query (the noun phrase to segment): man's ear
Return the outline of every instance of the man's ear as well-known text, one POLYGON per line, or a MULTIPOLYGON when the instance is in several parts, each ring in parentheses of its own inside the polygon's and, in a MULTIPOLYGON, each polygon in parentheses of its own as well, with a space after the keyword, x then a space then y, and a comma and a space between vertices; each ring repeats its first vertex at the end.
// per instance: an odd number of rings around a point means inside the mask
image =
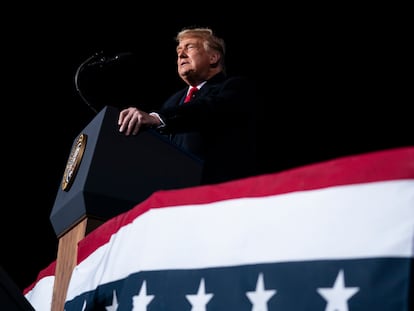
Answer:
POLYGON ((220 59, 220 53, 215 53, 215 52, 210 54, 210 65, 213 67, 217 67, 219 63, 220 59))

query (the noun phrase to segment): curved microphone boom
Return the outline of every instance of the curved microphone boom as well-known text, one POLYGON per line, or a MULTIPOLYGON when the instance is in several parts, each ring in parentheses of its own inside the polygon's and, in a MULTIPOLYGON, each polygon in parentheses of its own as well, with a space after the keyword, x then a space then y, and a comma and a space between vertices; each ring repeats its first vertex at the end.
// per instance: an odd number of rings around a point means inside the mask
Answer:
POLYGON ((82 71, 89 62, 93 60, 101 54, 103 53, 101 52, 97 53, 95 53, 91 56, 89 57, 79 65, 76 71, 74 78, 75 87, 77 92, 81 98, 87 105, 90 109, 92 109, 95 114, 97 114, 97 111, 84 96, 81 90, 80 89, 78 79, 79 81, 79 76, 82 71))
POLYGON ((116 54, 112 56, 105 56, 103 52, 104 51, 100 51, 95 53, 80 64, 77 69, 74 78, 75 87, 77 92, 81 98, 93 112, 97 114, 98 112, 85 97, 82 92, 79 85, 79 77, 81 72, 87 67, 94 66, 98 66, 101 68, 104 66, 120 60, 125 57, 134 55, 130 52, 124 52, 116 54))
MULTIPOLYGON (((120 60, 126 57, 132 56, 132 53, 130 52, 124 52, 116 54, 113 56, 109 56, 101 55, 97 60, 91 61, 87 63, 87 66, 94 66, 98 65, 98 66, 102 67, 105 65, 107 65, 120 60)), ((97 57, 99 55, 98 53, 97 57)))

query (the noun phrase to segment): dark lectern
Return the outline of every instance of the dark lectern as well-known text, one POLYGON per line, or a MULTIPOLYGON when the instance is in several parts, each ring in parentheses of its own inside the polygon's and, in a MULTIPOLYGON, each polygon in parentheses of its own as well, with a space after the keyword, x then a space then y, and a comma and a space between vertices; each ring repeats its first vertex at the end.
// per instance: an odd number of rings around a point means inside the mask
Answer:
POLYGON ((155 131, 149 130, 140 133, 136 136, 126 136, 118 131, 117 123, 119 111, 115 108, 106 106, 80 134, 74 142, 61 185, 60 185, 50 219, 57 235, 60 236, 86 216, 101 220, 106 220, 129 209, 138 203, 144 200, 155 191, 163 189, 175 189, 199 185, 202 165, 200 161, 179 149, 155 131))
POLYGON ((52 304, 53 310, 63 310, 66 292, 71 272, 76 264, 77 244, 86 234, 108 219, 128 210, 144 200, 154 192, 158 190, 176 189, 199 185, 201 176, 202 165, 201 161, 173 145, 164 137, 153 130, 146 130, 135 136, 126 136, 118 131, 117 123, 119 111, 115 107, 105 106, 74 141, 51 214, 50 219, 56 234, 59 238, 59 244, 52 304))

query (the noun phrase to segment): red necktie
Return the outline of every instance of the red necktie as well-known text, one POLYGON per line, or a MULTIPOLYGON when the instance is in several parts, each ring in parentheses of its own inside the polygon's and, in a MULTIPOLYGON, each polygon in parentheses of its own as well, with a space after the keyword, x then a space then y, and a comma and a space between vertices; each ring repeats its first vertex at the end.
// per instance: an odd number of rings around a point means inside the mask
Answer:
POLYGON ((191 87, 191 88, 184 101, 184 103, 188 103, 187 102, 191 101, 192 97, 193 98, 195 94, 198 90, 198 88, 196 87, 191 87))

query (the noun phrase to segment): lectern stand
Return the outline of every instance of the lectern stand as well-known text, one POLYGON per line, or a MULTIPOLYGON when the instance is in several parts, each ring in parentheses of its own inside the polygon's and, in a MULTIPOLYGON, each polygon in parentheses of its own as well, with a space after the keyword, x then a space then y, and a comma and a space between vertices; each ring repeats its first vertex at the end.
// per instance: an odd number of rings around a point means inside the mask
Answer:
POLYGON ((199 185, 201 176, 202 162, 172 144, 164 137, 152 130, 146 130, 135 136, 126 136, 118 131, 117 123, 119 111, 115 107, 105 106, 74 141, 50 217, 51 222, 59 241, 52 304, 52 310, 57 311, 64 310, 64 304, 71 274, 77 262, 77 244, 88 233, 107 220, 130 209, 144 200, 157 190, 177 189, 199 185))

